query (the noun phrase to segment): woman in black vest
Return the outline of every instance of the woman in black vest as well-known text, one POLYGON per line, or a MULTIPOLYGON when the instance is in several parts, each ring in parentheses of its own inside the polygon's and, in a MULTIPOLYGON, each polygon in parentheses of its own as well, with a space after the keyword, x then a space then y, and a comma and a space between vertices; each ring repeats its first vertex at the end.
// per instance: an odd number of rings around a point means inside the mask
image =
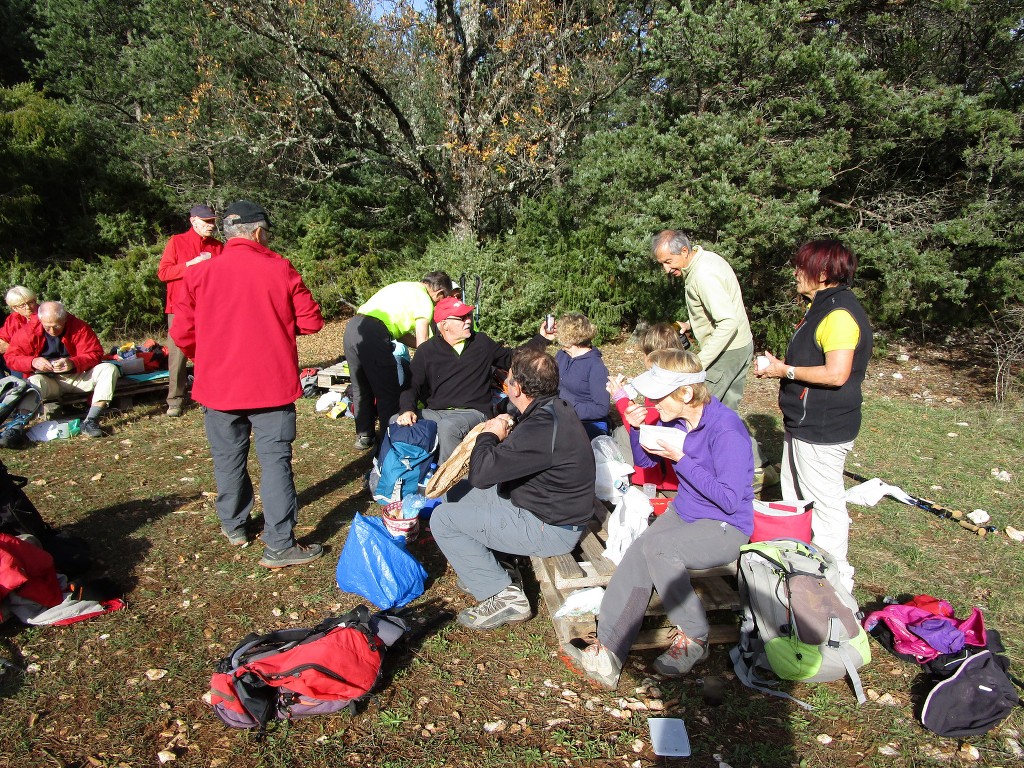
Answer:
POLYGON ((872 351, 872 330, 866 313, 850 288, 857 266, 856 256, 838 240, 816 240, 802 245, 792 260, 797 290, 810 304, 790 341, 783 361, 766 352, 758 364, 757 377, 780 378, 779 404, 784 417, 785 433, 781 477, 783 500, 813 499, 813 543, 836 557, 843 584, 852 592, 854 571, 847 558, 850 520, 846 509, 843 473, 846 458, 860 429, 861 419, 861 387, 872 351))

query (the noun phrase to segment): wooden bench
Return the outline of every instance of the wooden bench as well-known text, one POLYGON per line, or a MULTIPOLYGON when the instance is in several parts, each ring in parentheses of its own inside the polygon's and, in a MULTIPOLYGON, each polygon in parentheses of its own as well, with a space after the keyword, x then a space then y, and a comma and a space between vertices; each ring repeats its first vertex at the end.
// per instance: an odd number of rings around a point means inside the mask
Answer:
MULTIPOLYGON (((159 392, 166 394, 169 380, 167 372, 163 370, 164 376, 146 381, 138 381, 122 376, 116 382, 111 407, 121 410, 127 410, 133 407, 136 398, 145 394, 159 392)), ((61 405, 85 404, 91 401, 92 392, 84 393, 70 392, 62 395, 61 400, 61 405)))
POLYGON ((331 366, 324 368, 317 373, 317 388, 344 392, 348 385, 350 380, 350 375, 347 361, 343 361, 331 366))
MULTIPOLYGON (((606 587, 617 566, 604 556, 606 533, 602 530, 589 529, 573 553, 545 558, 531 557, 532 566, 540 587, 540 592, 551 617, 559 642, 564 643, 596 631, 597 621, 594 616, 555 618, 555 614, 571 593, 579 589, 596 586, 606 587)), ((716 623, 712 621, 709 636, 710 643, 734 643, 739 637, 736 613, 741 606, 736 585, 737 563, 733 563, 713 568, 688 571, 693 585, 711 619, 715 613, 729 612, 728 617, 716 623)), ((660 598, 655 590, 648 606, 644 623, 634 645, 634 649, 664 648, 670 644, 670 637, 674 627, 668 624, 660 598)))

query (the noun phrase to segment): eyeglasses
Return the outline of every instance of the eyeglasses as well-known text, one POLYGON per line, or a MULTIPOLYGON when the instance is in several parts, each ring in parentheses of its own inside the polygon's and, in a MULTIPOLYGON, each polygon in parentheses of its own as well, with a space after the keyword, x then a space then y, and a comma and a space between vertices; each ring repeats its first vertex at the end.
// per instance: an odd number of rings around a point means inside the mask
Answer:
POLYGON ((23 309, 32 309, 35 304, 36 306, 36 301, 28 301, 13 305, 9 305, 12 310, 19 311, 23 309))

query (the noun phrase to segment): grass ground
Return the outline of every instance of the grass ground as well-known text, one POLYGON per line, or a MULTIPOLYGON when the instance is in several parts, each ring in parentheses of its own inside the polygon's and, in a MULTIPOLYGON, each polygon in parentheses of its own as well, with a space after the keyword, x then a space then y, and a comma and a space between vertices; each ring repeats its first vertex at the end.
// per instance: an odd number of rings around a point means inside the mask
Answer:
MULTIPOLYGON (((728 670, 726 647, 718 647, 698 674, 678 681, 651 680, 642 668, 649 657, 634 657, 616 693, 594 690, 560 664, 554 634, 543 610, 532 622, 479 635, 452 625, 387 659, 388 684, 363 713, 316 718, 272 728, 264 741, 223 726, 202 702, 214 663, 249 631, 308 625, 360 602, 335 587, 334 569, 352 515, 372 506, 360 483, 369 459, 352 451, 353 422, 326 419, 301 400, 294 466, 301 503, 299 536, 329 544, 329 555, 311 565, 272 573, 257 566, 260 546, 232 550, 220 535, 212 505, 213 479, 199 412, 191 409, 180 421, 162 418, 162 404, 153 402, 107 420, 115 434, 102 440, 57 441, 1 456, 13 472, 30 477, 29 494, 46 518, 92 541, 98 572, 121 582, 128 598, 128 610, 64 628, 26 628, 9 622, 0 629, 0 641, 15 666, 0 677, 0 766, 153 766, 161 752, 183 766, 598 766, 903 766, 1016 764, 1024 717, 1018 712, 997 731, 969 741, 978 759, 956 741, 935 737, 916 723, 911 689, 917 670, 874 646, 875 658, 862 677, 878 700, 858 708, 846 683, 791 686, 792 693, 815 704, 811 712, 742 688, 728 670), (685 719, 694 749, 691 760, 674 762, 652 755, 646 722, 648 713, 685 719), (724 680, 724 702, 717 707, 703 703, 703 675, 724 680)), ((1020 486, 1024 471, 1020 412, 999 410, 960 391, 947 398, 890 376, 894 360, 879 360, 867 397, 864 426, 849 467, 954 507, 987 509, 997 525, 1024 528, 1020 486), (1014 473, 1009 484, 992 476, 994 466, 1014 473)), ((1021 578, 1021 546, 1002 536, 980 538, 928 513, 886 500, 874 508, 853 508, 852 556, 862 605, 892 594, 925 592, 951 600, 959 616, 980 605, 989 625, 1001 630, 1018 675, 1024 667, 1024 585, 1021 578)), ((416 609, 424 616, 467 604, 433 543, 412 545, 433 579, 416 609)), ((768 452, 778 451, 779 427, 771 384, 751 381, 745 409, 768 452)), ((636 360, 621 347, 607 347, 609 367, 635 368, 636 360)), ((956 380, 940 361, 927 363, 933 382, 956 380)), ((328 355, 305 346, 303 364, 322 362, 328 355)), ((340 340, 336 326, 324 332, 340 340)))

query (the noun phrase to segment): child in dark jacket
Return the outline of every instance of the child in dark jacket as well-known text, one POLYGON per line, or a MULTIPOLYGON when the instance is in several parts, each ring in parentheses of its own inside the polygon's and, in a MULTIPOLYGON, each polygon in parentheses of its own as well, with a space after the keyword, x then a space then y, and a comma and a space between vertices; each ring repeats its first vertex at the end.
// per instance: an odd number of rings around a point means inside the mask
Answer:
POLYGON ((608 435, 609 396, 606 387, 609 375, 599 350, 591 345, 597 330, 587 317, 578 313, 569 313, 558 319, 557 326, 557 341, 562 347, 555 356, 558 365, 560 380, 560 397, 573 405, 590 439, 600 435, 608 435))

